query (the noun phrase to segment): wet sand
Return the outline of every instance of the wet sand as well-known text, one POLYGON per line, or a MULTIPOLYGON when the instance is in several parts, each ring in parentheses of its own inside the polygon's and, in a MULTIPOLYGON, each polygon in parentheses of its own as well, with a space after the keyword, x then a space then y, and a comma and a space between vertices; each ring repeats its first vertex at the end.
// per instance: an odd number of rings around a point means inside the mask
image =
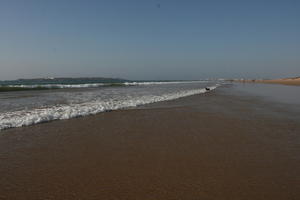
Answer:
POLYGON ((150 105, 135 109, 115 111, 82 118, 54 122, 21 128, 11 129, 0 132, 0 199, 137 199, 154 199, 159 200, 184 199, 188 200, 205 199, 219 200, 268 199, 277 200, 290 199, 300 199, 300 124, 298 119, 288 118, 280 114, 288 111, 275 109, 270 105, 254 97, 239 96, 226 92, 230 87, 205 94, 150 105))
POLYGON ((294 78, 287 78, 279 79, 263 80, 237 80, 236 82, 253 83, 261 83, 276 84, 289 85, 300 86, 300 78, 298 77, 294 78))
POLYGON ((281 79, 267 80, 261 81, 264 83, 272 83, 277 84, 292 85, 298 85, 299 87, 300 83, 300 78, 298 77, 296 78, 289 78, 281 79))

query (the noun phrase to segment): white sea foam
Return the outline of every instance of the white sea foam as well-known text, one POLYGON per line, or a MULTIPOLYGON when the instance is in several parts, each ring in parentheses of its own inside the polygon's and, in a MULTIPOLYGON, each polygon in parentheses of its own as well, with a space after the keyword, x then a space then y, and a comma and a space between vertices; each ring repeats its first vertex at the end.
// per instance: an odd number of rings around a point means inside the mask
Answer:
MULTIPOLYGON (((155 95, 127 96, 123 98, 113 98, 105 100, 96 100, 88 102, 82 103, 76 103, 64 105, 56 105, 54 106, 37 108, 29 110, 14 111, 10 112, 0 113, 0 130, 16 127, 26 126, 39 123, 44 122, 55 120, 66 119, 94 114, 110 110, 116 110, 124 108, 135 107, 141 105, 162 101, 166 101, 188 96, 208 92, 204 87, 200 89, 195 89, 163 94, 161 95, 155 95)), ((211 91, 220 85, 209 87, 211 91)))
POLYGON ((13 87, 30 88, 39 88, 37 87, 52 88, 81 88, 98 87, 107 85, 104 83, 91 83, 89 84, 42 84, 26 85, 8 85, 8 87, 13 87))
POLYGON ((131 86, 138 85, 157 85, 172 84, 180 84, 195 83, 203 83, 208 81, 204 81, 202 80, 200 81, 165 81, 155 82, 157 81, 153 82, 125 82, 124 85, 133 85, 131 86))
MULTIPOLYGON (((104 86, 109 86, 113 84, 114 83, 88 83, 84 84, 37 84, 29 85, 25 84, 21 85, 7 85, 8 87, 12 87, 31 88, 36 88, 40 87, 47 88, 61 88, 59 89, 68 88, 92 88, 104 86)), ((116 83, 118 84, 127 86, 144 85, 157 85, 172 84, 176 84, 195 83, 199 83, 199 82, 203 83, 208 81, 161 81, 159 82, 132 82, 116 83)))

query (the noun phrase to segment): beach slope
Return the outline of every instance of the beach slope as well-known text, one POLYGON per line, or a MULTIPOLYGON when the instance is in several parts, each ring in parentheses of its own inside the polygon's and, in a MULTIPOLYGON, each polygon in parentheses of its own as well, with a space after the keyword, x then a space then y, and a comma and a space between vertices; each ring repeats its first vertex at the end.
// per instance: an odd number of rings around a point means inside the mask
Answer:
POLYGON ((158 200, 187 199, 225 200, 300 199, 299 172, 300 167, 299 148, 299 137, 300 127, 299 122, 283 118, 274 117, 259 109, 266 109, 267 105, 254 98, 244 98, 219 91, 213 92, 145 106, 139 109, 115 111, 87 117, 41 124, 29 127, 5 130, 0 133, 0 199, 154 199, 158 200))

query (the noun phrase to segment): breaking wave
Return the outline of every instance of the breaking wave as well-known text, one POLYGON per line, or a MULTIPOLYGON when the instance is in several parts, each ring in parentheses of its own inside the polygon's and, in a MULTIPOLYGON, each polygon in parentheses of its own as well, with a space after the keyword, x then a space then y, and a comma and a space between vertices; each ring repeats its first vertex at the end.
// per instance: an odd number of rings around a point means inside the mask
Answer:
POLYGON ((131 86, 138 85, 157 85, 172 84, 181 84, 196 83, 203 83, 208 81, 162 81, 158 82, 152 81, 154 82, 125 82, 124 85, 133 85, 131 86))
POLYGON ((138 106, 156 102, 172 100, 175 99, 192 95, 204 93, 213 90, 219 86, 218 84, 210 87, 209 86, 210 90, 206 90, 205 88, 188 90, 177 92, 169 93, 158 95, 125 96, 127 98, 117 99, 112 98, 107 100, 96 100, 88 102, 82 103, 76 103, 64 105, 56 105, 54 106, 37 108, 29 110, 24 110, 0 113, 0 130, 9 128, 25 126, 56 120, 68 119, 76 117, 84 116, 98 113, 113 110, 115 110, 138 106))
POLYGON ((42 84, 26 85, 7 85, 7 87, 12 87, 29 88, 40 88, 38 87, 45 88, 54 88, 52 89, 61 88, 59 89, 66 88, 81 88, 98 87, 104 86, 107 84, 101 83, 94 83, 90 84, 42 84))
POLYGON ((201 82, 202 83, 207 81, 162 81, 158 82, 152 81, 154 82, 135 82, 107 83, 95 83, 75 84, 34 84, 30 85, 28 84, 18 85, 20 84, 12 85, 5 85, 6 87, 10 87, 15 88, 13 87, 20 88, 31 88, 29 89, 40 88, 58 89, 69 88, 93 88, 107 86, 127 86, 146 85, 157 85, 174 84, 178 84, 193 83, 197 83, 201 82))

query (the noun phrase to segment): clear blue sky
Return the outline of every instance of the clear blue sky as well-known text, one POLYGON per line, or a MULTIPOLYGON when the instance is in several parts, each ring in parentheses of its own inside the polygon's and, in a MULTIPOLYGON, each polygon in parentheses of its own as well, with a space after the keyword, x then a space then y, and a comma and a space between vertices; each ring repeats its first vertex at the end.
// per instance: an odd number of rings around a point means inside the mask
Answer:
POLYGON ((283 0, 279 1, 250 0, 246 1, 214 0, 202 1, 198 0, 82 0, 0 0, 0 80, 8 79, 42 77, 53 76, 57 77, 68 76, 92 76, 119 77, 131 79, 197 79, 211 77, 221 77, 230 78, 239 77, 258 78, 263 77, 267 78, 293 76, 300 76, 300 1, 283 0))

